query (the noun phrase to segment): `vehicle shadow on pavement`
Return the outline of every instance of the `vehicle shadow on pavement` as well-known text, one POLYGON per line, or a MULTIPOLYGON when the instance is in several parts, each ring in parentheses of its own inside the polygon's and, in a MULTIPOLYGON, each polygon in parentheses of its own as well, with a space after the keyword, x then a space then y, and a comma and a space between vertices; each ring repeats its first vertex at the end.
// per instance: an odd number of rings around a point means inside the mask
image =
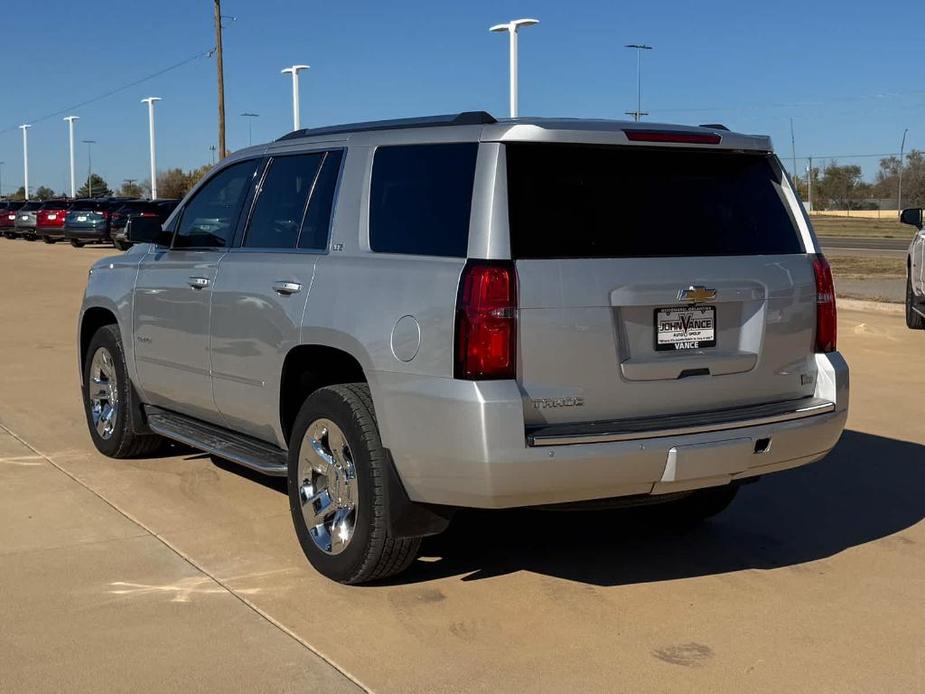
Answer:
MULTIPOLYGON (((419 561, 390 583, 406 584, 459 575, 466 581, 526 571, 602 586, 643 583, 726 573, 746 569, 769 569, 797 565, 829 557, 851 547, 897 534, 925 519, 925 446, 848 430, 832 453, 820 463, 770 476, 743 488, 727 511, 695 528, 685 530, 659 525, 659 510, 654 507, 599 512, 523 510, 458 512, 446 534, 425 540, 419 561)), ((897 542, 913 542, 900 536, 897 542)))

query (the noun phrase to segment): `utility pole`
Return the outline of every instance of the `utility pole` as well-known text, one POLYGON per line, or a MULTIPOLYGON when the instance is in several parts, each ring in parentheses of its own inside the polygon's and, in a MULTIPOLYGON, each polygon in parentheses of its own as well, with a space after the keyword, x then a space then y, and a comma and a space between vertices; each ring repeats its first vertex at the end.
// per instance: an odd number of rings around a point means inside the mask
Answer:
POLYGON ((96 141, 94 140, 86 139, 81 142, 88 144, 88 176, 87 180, 88 190, 88 198, 93 198, 92 189, 92 146, 96 141))
POLYGON ((903 133, 901 145, 899 166, 898 187, 898 193, 897 204, 898 212, 901 212, 902 208, 902 183, 904 164, 904 148, 907 132, 908 134, 908 128, 906 128, 903 133))
POLYGON ((518 34, 521 27, 531 26, 539 23, 538 19, 523 18, 490 27, 489 32, 507 32, 509 36, 509 85, 510 107, 510 117, 516 119, 519 115, 519 101, 518 90, 519 74, 518 51, 518 34))
POLYGON ((218 100, 218 140, 219 160, 223 159, 227 154, 226 148, 225 125, 224 87, 223 72, 223 58, 221 12, 221 0, 214 0, 214 12, 217 70, 218 100))
POLYGON ((637 107, 636 111, 626 112, 626 115, 632 115, 637 123, 642 118, 640 117, 649 114, 641 111, 641 50, 653 50, 653 47, 645 44, 628 44, 624 47, 636 50, 637 83, 637 107))
POLYGON ((27 132, 31 125, 27 124, 23 124, 18 127, 22 130, 23 144, 24 172, 24 194, 25 200, 29 201, 29 180, 28 157, 28 139, 27 132))
POLYGON ((2 168, 5 164, 5 162, 4 161, 0 161, 0 198, 2 198, 2 168))

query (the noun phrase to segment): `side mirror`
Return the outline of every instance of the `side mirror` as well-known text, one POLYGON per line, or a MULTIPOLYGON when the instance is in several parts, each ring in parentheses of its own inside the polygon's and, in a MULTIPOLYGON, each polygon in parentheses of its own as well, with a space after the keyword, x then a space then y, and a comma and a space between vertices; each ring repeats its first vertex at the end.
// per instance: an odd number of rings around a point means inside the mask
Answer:
POLYGON ((905 224, 912 225, 921 231, 923 228, 923 208, 908 208, 903 210, 900 215, 900 221, 905 224))
POLYGON ((130 217, 127 222, 125 232, 126 238, 131 244, 152 243, 159 245, 168 245, 170 240, 170 234, 164 231, 161 223, 157 219, 148 217, 130 217))

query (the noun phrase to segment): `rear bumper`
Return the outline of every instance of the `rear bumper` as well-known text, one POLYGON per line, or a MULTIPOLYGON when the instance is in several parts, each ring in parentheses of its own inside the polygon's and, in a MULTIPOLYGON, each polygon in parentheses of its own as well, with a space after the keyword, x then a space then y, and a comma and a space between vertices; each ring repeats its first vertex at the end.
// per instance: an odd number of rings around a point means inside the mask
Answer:
POLYGON ((36 227, 35 232, 39 237, 46 237, 54 239, 61 239, 65 238, 63 227, 36 227))
POLYGON ((746 411, 737 426, 727 416, 722 427, 712 430, 672 428, 667 435, 654 430, 637 437, 589 443, 530 444, 524 426, 522 395, 514 381, 470 382, 377 372, 373 392, 384 445, 390 448, 398 473, 412 501, 468 507, 499 508, 572 502, 641 494, 659 494, 715 486, 806 464, 823 458, 838 441, 848 416, 848 368, 840 354, 817 355, 818 376, 815 397, 818 405, 831 404, 808 416, 763 422, 746 411))
POLYGON ((78 228, 64 227, 63 232, 64 238, 70 239, 81 240, 90 242, 95 241, 110 241, 108 230, 103 229, 83 228, 78 228))

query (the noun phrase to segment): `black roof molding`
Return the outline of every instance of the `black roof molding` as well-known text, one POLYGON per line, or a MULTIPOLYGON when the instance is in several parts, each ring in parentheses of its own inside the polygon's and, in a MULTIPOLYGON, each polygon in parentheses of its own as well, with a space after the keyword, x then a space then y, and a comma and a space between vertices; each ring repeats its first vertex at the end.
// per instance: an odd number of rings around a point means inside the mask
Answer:
POLYGON ((719 130, 728 131, 731 130, 726 126, 722 124, 716 123, 710 123, 706 124, 702 124, 697 127, 719 130))
POLYGON ((282 141, 299 138, 372 131, 432 127, 468 125, 484 125, 493 124, 498 121, 490 114, 484 111, 470 111, 453 114, 364 122, 295 130, 281 137, 276 141, 282 141))

